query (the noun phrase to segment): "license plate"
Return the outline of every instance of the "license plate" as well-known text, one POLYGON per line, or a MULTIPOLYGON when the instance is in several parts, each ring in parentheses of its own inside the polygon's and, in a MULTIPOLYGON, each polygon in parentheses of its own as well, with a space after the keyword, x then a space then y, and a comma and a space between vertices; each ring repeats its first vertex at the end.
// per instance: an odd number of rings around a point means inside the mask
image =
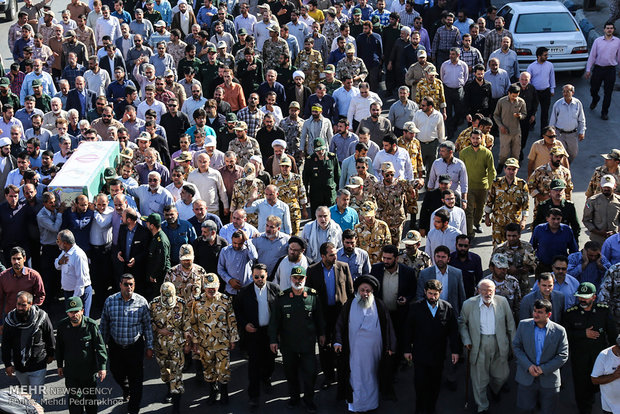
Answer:
POLYGON ((550 48, 549 49, 549 54, 557 54, 564 53, 565 48, 563 47, 552 47, 550 48))

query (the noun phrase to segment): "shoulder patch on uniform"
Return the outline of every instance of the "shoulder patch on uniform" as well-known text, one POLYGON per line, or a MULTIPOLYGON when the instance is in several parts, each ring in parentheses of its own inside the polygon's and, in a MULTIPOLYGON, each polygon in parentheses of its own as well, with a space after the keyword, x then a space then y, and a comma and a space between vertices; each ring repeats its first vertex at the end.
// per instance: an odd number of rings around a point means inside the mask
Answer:
POLYGON ((577 305, 574 306, 566 310, 566 312, 568 312, 575 311, 579 309, 579 306, 577 305))
POLYGON ((279 296, 283 296, 284 295, 284 291, 280 291, 279 294, 279 296))
POLYGON ((596 306, 600 308, 609 308, 608 304, 606 303, 597 303, 596 306))
POLYGON ((318 292, 313 288, 308 288, 308 291, 313 294, 315 294, 318 292))

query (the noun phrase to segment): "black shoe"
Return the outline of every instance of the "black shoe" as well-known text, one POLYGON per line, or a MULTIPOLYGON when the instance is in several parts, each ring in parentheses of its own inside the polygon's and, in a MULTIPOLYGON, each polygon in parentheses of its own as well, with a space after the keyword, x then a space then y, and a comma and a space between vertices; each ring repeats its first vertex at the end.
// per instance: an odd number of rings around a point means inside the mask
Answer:
POLYGON ((263 381, 263 385, 265 394, 270 394, 273 392, 273 388, 272 384, 271 379, 268 379, 263 381))
POLYGON ((303 402, 306 408, 307 412, 312 414, 317 412, 317 408, 315 403, 312 401, 308 401, 304 399, 303 402))
POLYGON ((181 398, 181 394, 179 393, 175 393, 177 394, 172 394, 172 398, 171 396, 172 402, 172 406, 173 404, 172 410, 172 414, 180 414, 180 408, 181 398))
POLYGON ((593 110, 595 109, 600 99, 601 98, 593 98, 591 103, 590 105, 590 109, 593 110))
POLYGON ((331 384, 333 381, 333 379, 327 378, 325 378, 321 386, 321 389, 324 390, 328 390, 331 385, 331 384))
POLYGON ((292 409, 298 406, 300 402, 300 399, 298 398, 289 398, 289 400, 287 402, 287 408, 292 409))
POLYGON ((123 389, 123 402, 127 403, 130 399, 130 396, 129 389, 125 389, 124 391, 123 389))
POLYGON ((220 401, 219 399, 220 404, 225 405, 227 405, 229 402, 228 388, 226 384, 219 383, 218 385, 220 396, 220 401))
POLYGON ((216 403, 217 395, 217 389, 215 383, 208 383, 210 390, 209 395, 207 400, 207 404, 209 405, 213 405, 216 403))
POLYGON ((610 119, 609 118, 607 113, 602 113, 601 115, 601 119, 606 120, 610 119))
POLYGON ((490 394, 493 401, 495 402, 499 402, 501 399, 501 391, 496 393, 494 391, 490 390, 490 394))
POLYGON ((390 390, 385 392, 383 399, 387 401, 397 401, 397 398, 395 393, 394 390, 390 390))
POLYGON ((249 402, 249 406, 250 410, 254 410, 258 408, 259 404, 258 399, 256 398, 251 398, 249 402))

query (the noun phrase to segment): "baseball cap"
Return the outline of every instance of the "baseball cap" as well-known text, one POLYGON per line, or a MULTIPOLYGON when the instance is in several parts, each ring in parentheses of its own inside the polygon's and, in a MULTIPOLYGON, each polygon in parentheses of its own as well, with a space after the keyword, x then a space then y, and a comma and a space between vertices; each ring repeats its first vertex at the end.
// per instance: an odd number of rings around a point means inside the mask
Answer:
POLYGON ((565 189, 566 188, 566 184, 564 180, 560 179, 553 179, 550 184, 550 189, 555 190, 565 189))
POLYGON ((509 266, 508 256, 502 253, 495 253, 492 257, 492 262, 496 267, 501 268, 508 268, 509 266))
POLYGON ((421 235, 418 231, 414 230, 409 230, 402 242, 406 245, 413 245, 419 243, 421 240, 421 235))
POLYGON ((142 221, 158 226, 162 225, 161 224, 161 218, 160 214, 156 213, 151 213, 148 217, 146 216, 142 216, 141 219, 142 221))
POLYGON ((301 276, 305 277, 306 275, 306 270, 304 267, 300 266, 296 266, 291 269, 291 276, 301 276))
POLYGON ((507 159, 504 165, 507 167, 514 167, 518 168, 520 167, 519 163, 517 159, 513 157, 507 159))
POLYGON ((613 149, 607 154, 601 154, 602 157, 606 159, 609 159, 620 160, 620 150, 618 149, 613 149))
POLYGON ((351 178, 350 176, 349 182, 346 186, 346 187, 351 188, 357 188, 361 186, 363 186, 363 180, 361 177, 357 176, 352 176, 351 178))
POLYGON ((579 285, 579 286, 577 290, 574 295, 574 296, 586 299, 592 298, 591 297, 596 294, 596 289, 595 285, 589 282, 584 282, 579 285))
POLYGON ((615 179, 612 175, 608 174, 607 174, 603 176, 601 180, 601 187, 606 187, 615 188, 616 183, 615 179))
POLYGON ((80 297, 74 296, 69 298, 68 299, 66 303, 66 312, 75 312, 79 311, 83 309, 83 303, 80 297))
POLYGON ((219 278, 216 274, 212 273, 207 273, 204 278, 205 283, 204 286, 205 289, 219 289, 220 281, 219 283, 219 278))
POLYGON ((324 72, 327 73, 335 73, 335 66, 333 64, 329 64, 325 66, 324 72))
POLYGON ((184 244, 180 247, 179 254, 179 260, 193 260, 194 258, 194 253, 193 246, 189 244, 184 244))
POLYGON ((327 148, 327 147, 324 140, 321 138, 316 138, 313 142, 314 151, 326 150, 327 148))

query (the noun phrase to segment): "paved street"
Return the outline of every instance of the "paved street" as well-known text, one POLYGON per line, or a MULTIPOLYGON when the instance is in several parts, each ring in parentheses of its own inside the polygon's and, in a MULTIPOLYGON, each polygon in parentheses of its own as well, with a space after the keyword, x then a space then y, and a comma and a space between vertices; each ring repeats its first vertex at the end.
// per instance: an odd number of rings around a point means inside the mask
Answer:
MULTIPOLYGON (((578 156, 571 168, 575 188, 573 199, 580 213, 584 208, 584 192, 594 168, 602 164, 603 160, 600 155, 619 145, 616 131, 620 130, 620 120, 615 114, 619 114, 620 94, 615 91, 610 112, 610 121, 600 120, 600 112, 590 111, 589 83, 584 79, 571 78, 569 74, 558 74, 556 92, 553 101, 561 97, 561 86, 571 82, 576 88, 575 97, 581 99, 586 109, 587 126, 586 139, 581 143, 578 156)), ((232 365, 231 404, 226 407, 217 406, 206 408, 207 387, 193 379, 193 374, 186 374, 186 393, 183 400, 183 413, 195 408, 215 413, 238 413, 247 412, 247 395, 245 389, 247 382, 247 362, 236 352, 232 365)), ((166 390, 158 375, 158 370, 154 360, 146 360, 143 412, 166 413, 170 408, 160 403, 166 390)), ((407 368, 399 373, 396 386, 399 401, 382 403, 378 412, 412 413, 415 399, 413 388, 413 369, 407 368)), ((454 393, 442 388, 438 409, 439 413, 475 412, 475 404, 471 400, 468 412, 463 408, 465 400, 465 364, 459 364, 459 388, 454 393)), ((286 409, 285 403, 287 391, 279 358, 274 378, 274 390, 259 412, 280 413, 297 412, 286 409)), ((104 413, 126 413, 126 407, 121 404, 113 405, 120 401, 120 389, 109 375, 101 386, 110 392, 102 394, 102 398, 112 397, 100 410, 104 413)), ((317 403, 320 413, 343 413, 346 409, 344 402, 335 402, 335 386, 326 391, 317 391, 317 403)), ((500 403, 491 405, 491 413, 515 413, 516 387, 514 380, 514 362, 512 368, 509 393, 504 394, 500 403)), ((570 378, 570 368, 563 369, 563 381, 565 385, 561 393, 561 412, 568 414, 578 413, 573 400, 572 382, 570 378)), ((483 226, 484 233, 476 239, 475 252, 482 256, 484 265, 488 263, 491 250, 491 238, 489 229, 483 226)), ((45 405, 46 412, 67 412, 64 398, 57 396, 45 405)), ((607 7, 597 13, 585 13, 599 31, 608 14, 607 7)), ((64 383, 56 374, 56 363, 49 365, 47 385, 60 388, 64 383)), ((12 61, 6 40, 1 40, 0 50, 7 69, 12 61)), ((17 379, 5 377, 3 366, 0 375, 0 389, 17 384, 17 379)), ((57 0, 52 3, 53 11, 60 12, 67 0, 57 0)), ((0 33, 6 37, 11 22, 0 23, 0 33)), ((539 124, 530 135, 530 143, 538 138, 539 124)), ((62 308, 58 307, 52 318, 57 320, 62 314, 62 308)), ((528 241, 531 233, 529 227, 522 237, 528 241)), ((526 179, 526 167, 518 175, 526 179)), ((580 248, 588 237, 582 234, 580 248)), ((493 152, 496 157, 499 148, 497 144, 493 152)), ((595 413, 601 413, 598 403, 595 413)), ((318 384, 323 379, 319 377, 318 384)))

